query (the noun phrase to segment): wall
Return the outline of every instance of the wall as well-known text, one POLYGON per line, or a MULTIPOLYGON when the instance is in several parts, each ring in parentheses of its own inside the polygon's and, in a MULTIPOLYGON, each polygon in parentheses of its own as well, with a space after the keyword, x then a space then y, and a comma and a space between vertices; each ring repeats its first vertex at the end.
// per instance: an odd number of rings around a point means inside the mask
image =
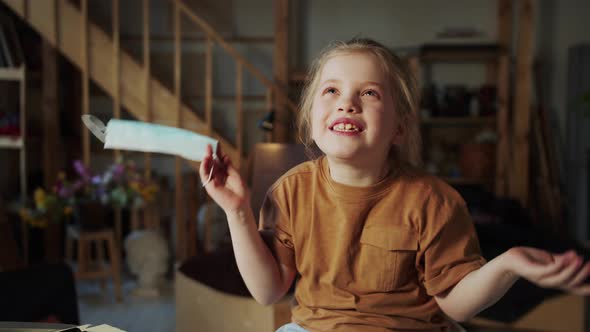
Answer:
POLYGON ((588 32, 588 15, 590 11, 590 2, 583 0, 570 0, 560 1, 544 0, 539 2, 540 14, 538 26, 537 42, 539 46, 538 51, 546 67, 543 73, 544 81, 549 83, 545 90, 549 98, 547 102, 556 112, 560 130, 563 134, 566 128, 567 100, 567 70, 568 49, 574 45, 585 42, 590 42, 590 36, 588 32))
MULTIPOLYGON (((349 0, 327 1, 307 1, 301 2, 304 7, 301 19, 303 23, 302 60, 298 65, 307 66, 317 54, 333 40, 346 40, 356 36, 360 36, 372 38, 402 53, 417 49, 421 44, 434 41, 437 32, 450 27, 466 27, 473 28, 481 32, 486 40, 496 40, 496 0, 489 0, 473 2, 465 0, 447 1, 423 0, 419 1, 387 0, 377 0, 359 1, 349 0)), ((471 86, 480 84, 484 79, 485 71, 482 65, 475 64, 439 64, 433 67, 433 76, 439 84, 464 83, 471 86)))

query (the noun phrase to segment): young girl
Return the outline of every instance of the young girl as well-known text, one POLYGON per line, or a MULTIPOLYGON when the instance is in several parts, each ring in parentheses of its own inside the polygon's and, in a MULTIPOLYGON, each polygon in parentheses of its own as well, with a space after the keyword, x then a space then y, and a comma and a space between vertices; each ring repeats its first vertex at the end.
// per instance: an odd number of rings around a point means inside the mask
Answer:
POLYGON ((584 295, 590 294, 590 286, 584 284, 590 268, 575 252, 555 254, 527 247, 513 248, 488 263, 481 257, 478 241, 464 201, 449 185, 419 170, 420 138, 417 115, 418 91, 413 77, 401 60, 380 44, 371 40, 359 39, 337 44, 323 53, 312 67, 303 97, 299 123, 303 141, 315 143, 325 155, 291 169, 270 188, 262 208, 259 233, 250 205, 248 189, 228 158, 220 152, 214 161, 210 146, 200 168, 201 180, 207 179, 214 162, 213 181, 206 185, 207 192, 226 212, 238 267, 251 294, 261 304, 270 304, 282 298, 298 274, 295 295, 297 304, 292 311, 292 322, 278 331, 447 331, 450 320, 465 321, 497 301, 519 277, 523 277, 543 287, 553 287, 584 295), (273 236, 269 244, 265 244, 261 235, 270 231, 273 236))

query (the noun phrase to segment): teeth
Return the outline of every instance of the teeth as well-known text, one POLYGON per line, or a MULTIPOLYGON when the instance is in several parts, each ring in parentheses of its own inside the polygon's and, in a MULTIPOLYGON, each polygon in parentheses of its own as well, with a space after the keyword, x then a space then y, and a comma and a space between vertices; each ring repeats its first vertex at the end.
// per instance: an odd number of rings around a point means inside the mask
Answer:
POLYGON ((349 132, 352 131, 356 131, 356 132, 360 131, 357 127, 350 123, 343 124, 345 123, 339 123, 333 127, 333 130, 340 131, 345 131, 349 132))

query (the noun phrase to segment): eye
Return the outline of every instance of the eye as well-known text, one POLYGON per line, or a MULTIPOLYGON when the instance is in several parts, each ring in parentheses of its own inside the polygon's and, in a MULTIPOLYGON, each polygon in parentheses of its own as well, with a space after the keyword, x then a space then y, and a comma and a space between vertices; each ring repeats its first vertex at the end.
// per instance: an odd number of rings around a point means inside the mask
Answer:
POLYGON ((329 87, 324 90, 324 94, 333 94, 337 93, 337 90, 336 89, 332 87, 329 87))
POLYGON ((377 91, 373 90, 367 90, 362 93, 362 96, 366 96, 365 95, 373 97, 378 97, 376 98, 380 97, 377 91))

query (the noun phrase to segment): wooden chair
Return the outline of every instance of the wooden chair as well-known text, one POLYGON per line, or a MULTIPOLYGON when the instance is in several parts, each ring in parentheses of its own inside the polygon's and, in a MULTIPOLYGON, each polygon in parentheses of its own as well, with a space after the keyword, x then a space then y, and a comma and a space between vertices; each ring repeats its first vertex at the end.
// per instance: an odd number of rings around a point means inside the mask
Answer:
MULTIPOLYGON (((65 256, 67 262, 72 263, 74 274, 77 280, 84 279, 100 279, 103 290, 105 287, 105 280, 110 277, 113 282, 113 286, 116 300, 120 302, 122 298, 121 287, 121 269, 119 244, 116 238, 115 232, 113 228, 105 227, 86 229, 80 225, 74 224, 66 225, 66 241, 65 256), (74 243, 78 241, 77 252, 77 266, 73 265, 74 257, 74 243), (105 243, 109 261, 108 265, 105 260, 105 243), (96 255, 94 260, 92 254, 92 247, 95 247, 96 255)), ((103 209, 99 208, 95 209, 88 207, 91 211, 86 211, 85 215, 92 215, 93 219, 104 220, 107 216, 103 209)))

